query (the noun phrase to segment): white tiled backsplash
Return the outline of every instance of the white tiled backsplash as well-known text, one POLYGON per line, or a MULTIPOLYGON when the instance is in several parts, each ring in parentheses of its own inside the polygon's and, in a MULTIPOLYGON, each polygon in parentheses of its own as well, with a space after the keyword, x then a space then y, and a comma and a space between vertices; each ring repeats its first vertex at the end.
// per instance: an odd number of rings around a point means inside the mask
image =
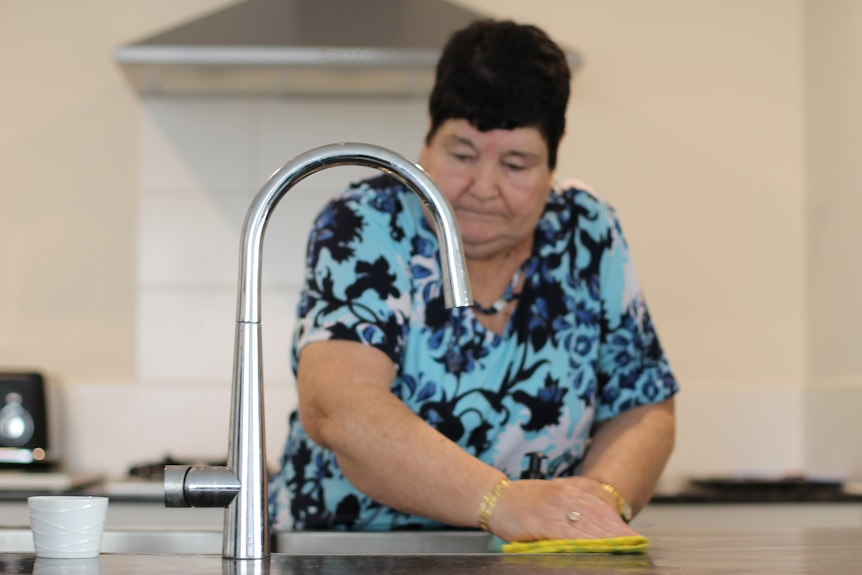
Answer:
MULTIPOLYGON (((240 236, 244 217, 253 196, 276 169, 301 152, 320 145, 346 141, 360 141, 386 146, 415 160, 425 129, 424 100, 349 100, 334 99, 276 101, 253 99, 197 100, 144 100, 141 119, 138 293, 138 380, 145 385, 167 381, 195 383, 220 381, 231 373, 240 236)), ((343 190, 351 180, 373 173, 367 168, 339 167, 312 175, 289 192, 274 211, 264 237, 262 323, 264 342, 264 362, 269 385, 293 385, 287 359, 294 310, 302 275, 307 232, 317 211, 331 196, 343 190)))
MULTIPOLYGON (((127 391, 134 399, 123 401, 135 415, 122 416, 123 408, 112 407, 116 434, 137 445, 128 450, 138 460, 170 453, 180 456, 222 454, 226 447, 236 311, 240 236, 244 217, 254 195, 273 172, 296 155, 319 145, 350 141, 371 143, 387 147, 416 160, 427 125, 425 99, 234 99, 145 99, 141 106, 139 177, 137 296, 137 381, 127 391), (131 420, 149 426, 147 433, 120 432, 131 420)), ((307 232, 317 211, 330 197, 344 189, 349 182, 375 173, 366 168, 339 167, 312 175, 288 193, 273 213, 264 236, 262 323, 268 435, 267 451, 273 465, 284 441, 287 415, 295 404, 294 380, 289 365, 289 346, 304 260, 307 232)), ((99 461, 83 452, 74 461, 86 461, 120 475, 129 462, 99 461)))

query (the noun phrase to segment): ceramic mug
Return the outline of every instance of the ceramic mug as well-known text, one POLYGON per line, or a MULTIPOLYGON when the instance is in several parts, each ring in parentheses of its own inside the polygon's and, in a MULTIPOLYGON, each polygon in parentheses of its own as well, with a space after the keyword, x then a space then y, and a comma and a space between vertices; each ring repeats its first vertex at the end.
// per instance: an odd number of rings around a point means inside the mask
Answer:
POLYGON ((33 535, 36 557, 70 559, 98 557, 100 550, 108 504, 108 497, 82 496, 34 496, 28 498, 31 528, 33 535))

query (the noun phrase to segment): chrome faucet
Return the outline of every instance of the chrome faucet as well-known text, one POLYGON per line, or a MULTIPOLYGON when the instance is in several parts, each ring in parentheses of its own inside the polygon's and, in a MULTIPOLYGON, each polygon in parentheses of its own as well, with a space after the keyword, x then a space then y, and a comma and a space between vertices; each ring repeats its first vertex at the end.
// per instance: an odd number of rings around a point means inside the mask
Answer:
POLYGON ((246 216, 242 234, 230 430, 226 467, 165 466, 165 506, 170 507, 226 507, 222 557, 232 559, 261 559, 269 555, 267 476, 265 460, 264 410, 260 315, 260 289, 263 234, 269 217, 279 200, 297 183, 311 174, 334 166, 351 165, 375 168, 393 175, 418 195, 433 218, 441 250, 441 261, 445 303, 449 307, 470 306, 472 301, 461 240, 451 207, 422 167, 389 150, 368 144, 345 143, 322 146, 301 154, 283 166, 270 177, 255 197, 246 216))

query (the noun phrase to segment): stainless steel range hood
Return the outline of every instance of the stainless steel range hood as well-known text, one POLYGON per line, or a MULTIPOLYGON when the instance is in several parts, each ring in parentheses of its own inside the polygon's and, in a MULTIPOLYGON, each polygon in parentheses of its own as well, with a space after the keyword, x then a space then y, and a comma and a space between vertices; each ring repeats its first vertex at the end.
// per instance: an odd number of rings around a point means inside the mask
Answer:
MULTIPOLYGON (((434 67, 442 47, 451 33, 483 15, 442 0, 245 0, 209 15, 116 49, 115 58, 139 92, 146 95, 374 95, 407 96, 428 94, 432 85, 434 67)), ((575 67, 581 62, 578 54, 568 51, 570 63, 575 67)))

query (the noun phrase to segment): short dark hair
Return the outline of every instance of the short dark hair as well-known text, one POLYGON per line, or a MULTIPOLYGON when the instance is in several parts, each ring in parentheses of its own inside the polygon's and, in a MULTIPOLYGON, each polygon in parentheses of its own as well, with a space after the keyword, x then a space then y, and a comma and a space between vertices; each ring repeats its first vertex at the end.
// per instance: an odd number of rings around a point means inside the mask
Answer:
POLYGON ((548 145, 550 169, 556 168, 558 146, 565 130, 565 117, 570 91, 570 69, 564 53, 539 27, 512 22, 481 19, 454 33, 445 46, 437 65, 435 84, 429 100, 431 123, 425 142, 429 142, 444 121, 451 119, 465 119, 479 131, 536 127, 548 145))

